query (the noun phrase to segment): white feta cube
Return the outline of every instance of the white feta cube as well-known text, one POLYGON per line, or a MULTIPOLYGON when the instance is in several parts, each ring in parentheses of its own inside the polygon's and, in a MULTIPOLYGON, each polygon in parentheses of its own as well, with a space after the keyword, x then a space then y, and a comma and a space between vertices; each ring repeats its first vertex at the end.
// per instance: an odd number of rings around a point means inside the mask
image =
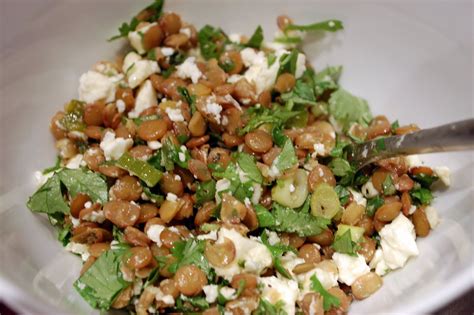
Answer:
POLYGON ((159 67, 156 61, 142 59, 139 55, 131 51, 125 58, 124 60, 122 69, 126 76, 129 86, 133 89, 140 85, 144 81, 151 75, 160 71, 159 67))
POLYGON ((135 118, 139 117, 140 113, 149 108, 153 106, 157 105, 157 97, 155 89, 154 89, 150 80, 146 80, 141 86, 137 94, 135 101, 135 106, 133 110, 128 113, 128 118, 135 118))
POLYGON ((298 297, 299 290, 297 281, 292 280, 282 279, 273 276, 269 277, 263 277, 259 279, 259 283, 263 286, 261 298, 264 299, 272 304, 275 304, 280 301, 284 302, 283 308, 287 314, 295 314, 295 303, 298 297))
POLYGON ((93 103, 100 100, 104 100, 107 102, 112 102, 115 98, 115 94, 117 82, 105 75, 92 70, 85 73, 80 77, 79 82, 79 87, 78 91, 79 95, 79 99, 87 103, 93 103))
POLYGON ((116 160, 118 159, 133 146, 133 139, 115 138, 115 133, 112 131, 107 131, 102 140, 99 147, 103 150, 105 157, 107 161, 112 160, 116 160))
POLYGON ((184 62, 176 67, 176 73, 179 77, 184 79, 188 78, 192 80, 193 83, 197 83, 200 78, 201 78, 202 74, 202 73, 197 66, 195 57, 188 57, 184 62))
POLYGON ((362 255, 358 254, 357 256, 350 256, 350 255, 337 252, 333 254, 332 260, 336 263, 339 273, 338 278, 340 282, 350 285, 359 277, 371 271, 369 267, 366 263, 365 259, 362 255))

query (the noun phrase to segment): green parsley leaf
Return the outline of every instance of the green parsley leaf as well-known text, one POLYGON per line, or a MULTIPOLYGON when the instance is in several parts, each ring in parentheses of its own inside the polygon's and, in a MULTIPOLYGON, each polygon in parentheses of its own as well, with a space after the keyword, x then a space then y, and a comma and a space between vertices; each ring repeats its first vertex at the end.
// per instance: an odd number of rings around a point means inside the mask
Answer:
POLYGON ((249 40, 246 45, 248 47, 259 49, 262 43, 264 38, 263 35, 263 30, 261 26, 258 26, 249 40))
POLYGON ((320 234, 330 224, 330 220, 320 217, 316 217, 308 213, 301 213, 289 208, 284 207, 274 202, 272 214, 275 220, 275 226, 269 228, 276 231, 283 232, 295 233, 302 237, 320 234))
POLYGON ((199 182, 197 186, 196 193, 196 203, 197 205, 201 205, 206 202, 209 201, 214 200, 215 196, 216 188, 216 181, 214 180, 210 180, 206 182, 199 182))
POLYGON ((171 251, 172 255, 177 258, 177 262, 173 263, 169 268, 169 272, 175 273, 180 267, 188 265, 194 265, 198 267, 205 272, 210 281, 213 276, 211 271, 211 267, 206 259, 204 255, 205 245, 205 241, 193 239, 189 239, 184 241, 175 242, 171 251))
POLYGON ((367 200, 367 203, 366 212, 369 217, 373 217, 378 208, 379 208, 384 204, 384 200, 382 197, 378 196, 375 197, 367 200))
POLYGON ((267 64, 269 69, 272 66, 276 60, 277 57, 276 56, 274 53, 269 53, 267 57, 267 64))
POLYGON ((191 157, 189 151, 183 146, 179 147, 174 144, 170 139, 167 139, 162 142, 161 155, 161 165, 168 171, 174 170, 174 163, 183 168, 188 168, 188 162, 191 157), (183 160, 180 156, 185 158, 183 160))
POLYGON ((139 23, 139 22, 134 16, 130 22, 130 23, 123 22, 119 27, 118 30, 119 30, 119 34, 112 37, 108 39, 108 41, 112 41, 123 37, 127 37, 129 33, 134 31, 139 23))
POLYGON ((274 126, 281 126, 285 124, 288 120, 298 115, 300 112, 289 110, 282 106, 276 105, 270 109, 262 106, 258 107, 252 107, 246 110, 244 115, 249 118, 247 124, 237 133, 241 136, 255 129, 264 124, 271 124, 274 126))
POLYGON ((54 172, 61 169, 61 164, 60 166, 61 160, 62 159, 58 156, 57 155, 56 161, 54 166, 46 168, 42 172, 43 175, 50 174, 48 173, 54 172))
POLYGON ((149 187, 144 183, 142 181, 142 189, 144 194, 154 203, 158 205, 162 205, 161 204, 164 200, 164 196, 160 194, 157 192, 155 192, 160 190, 156 189, 153 189, 149 187))
POLYGON ((178 306, 178 304, 182 304, 183 301, 184 302, 188 302, 192 306, 199 309, 200 310, 205 310, 209 308, 210 306, 205 297, 200 296, 194 297, 187 297, 183 295, 180 295, 176 304, 177 304, 177 310, 180 310, 188 314, 193 314, 192 310, 178 306), (181 303, 178 303, 178 301, 181 302, 181 303))
POLYGON ((396 189, 392 179, 392 176, 388 174, 382 184, 382 190, 384 195, 387 196, 392 195, 396 193, 396 189))
POLYGON ((288 137, 283 133, 282 126, 274 126, 272 130, 272 137, 275 144, 280 147, 284 146, 284 145, 288 139, 288 137))
POLYGON ((432 175, 432 176, 422 173, 414 175, 410 176, 416 181, 421 184, 422 187, 426 188, 430 188, 433 183, 438 180, 438 177, 436 175, 432 175))
POLYGON ((340 185, 336 185, 336 186, 334 189, 336 192, 339 198, 341 205, 345 205, 349 200, 350 194, 349 190, 345 187, 340 185))
POLYGON ((316 96, 322 95, 326 91, 331 90, 335 90, 339 88, 338 82, 340 77, 342 73, 343 67, 341 66, 329 66, 321 71, 314 75, 313 80, 314 88, 316 96))
POLYGON ((235 64, 232 60, 228 59, 227 59, 223 62, 219 62, 219 66, 226 72, 228 73, 234 69, 235 68, 235 64))
POLYGON ((58 176, 55 174, 30 197, 27 203, 27 207, 34 212, 40 212, 49 214, 60 213, 69 213, 69 207, 66 202, 61 191, 61 183, 58 176))
POLYGON ((294 75, 296 71, 296 66, 299 53, 297 49, 293 49, 290 53, 286 54, 283 54, 280 58, 280 67, 278 72, 278 76, 279 75, 286 72, 294 75))
POLYGON ((291 274, 283 266, 281 260, 281 256, 285 253, 290 251, 295 253, 297 253, 296 249, 288 245, 285 245, 281 243, 271 245, 268 240, 268 236, 266 231, 262 231, 261 238, 262 242, 267 248, 270 252, 272 256, 274 268, 282 275, 287 278, 291 278, 291 274))
POLYGON ((206 60, 214 58, 219 59, 219 57, 224 50, 224 43, 227 39, 225 33, 219 28, 215 28, 209 25, 205 25, 198 33, 198 38, 201 54, 206 60))
POLYGON ((185 87, 180 86, 176 88, 178 92, 181 96, 184 101, 188 103, 191 109, 191 113, 192 115, 195 113, 196 109, 196 103, 195 105, 196 100, 196 96, 194 95, 191 96, 189 92, 185 87))
POLYGON ((353 95, 341 88, 338 89, 338 90, 332 93, 329 102, 329 112, 332 117, 345 131, 348 130, 352 123, 356 122, 364 126, 365 126, 373 119, 367 101, 353 95))
POLYGON ((334 158, 328 165, 329 167, 336 176, 343 177, 350 173, 352 170, 352 168, 348 161, 342 158, 334 158))
POLYGON ((254 311, 253 315, 290 315, 284 310, 283 305, 284 307, 284 302, 280 300, 275 305, 270 303, 270 302, 262 298, 260 300, 258 308, 254 311))
POLYGON ((320 294, 323 298, 323 305, 324 311, 329 311, 332 307, 336 307, 340 306, 340 300, 336 297, 328 292, 323 286, 315 274, 310 278, 311 282, 311 289, 316 292, 320 294))
POLYGON ((335 251, 353 256, 356 256, 357 254, 356 252, 358 248, 357 243, 353 241, 351 237, 351 232, 349 228, 346 232, 341 235, 336 237, 332 245, 332 247, 335 251))
POLYGON ((63 228, 59 230, 58 235, 58 240, 63 244, 61 245, 66 246, 69 242, 71 236, 71 229, 72 225, 70 224, 66 224, 63 228))
POLYGON ((64 169, 57 173, 60 180, 66 187, 71 197, 75 197, 79 193, 83 193, 89 196, 93 201, 102 203, 103 204, 108 201, 108 190, 106 180, 102 176, 97 173, 80 169, 64 169))
POLYGON ((259 227, 271 227, 275 225, 276 225, 275 219, 271 213, 266 208, 259 204, 255 205, 255 210, 259 224, 259 227))
POLYGON ((412 200, 419 204, 428 205, 432 203, 433 197, 432 193, 429 189, 421 187, 421 188, 411 190, 410 193, 411 198, 412 196, 412 200))
POLYGON ((282 149, 281 153, 277 156, 273 162, 272 167, 276 167, 280 173, 292 167, 298 163, 298 161, 292 141, 289 139, 287 139, 282 149))
POLYGON ((386 149, 385 140, 384 138, 378 138, 380 139, 376 139, 376 146, 375 148, 376 152, 381 152, 385 150, 386 149))
POLYGON ((342 139, 342 140, 338 137, 336 144, 336 146, 331 150, 330 155, 331 157, 342 158, 344 154, 344 148, 346 148, 351 143, 342 139))
POLYGON ((237 162, 239 166, 248 178, 253 181, 259 184, 263 184, 263 177, 255 162, 255 158, 247 153, 242 152, 237 155, 237 162))
POLYGON ((294 88, 289 92, 281 95, 281 99, 286 102, 286 109, 292 109, 294 104, 311 105, 317 105, 313 86, 309 83, 305 82, 299 78, 295 84, 294 88))
POLYGON ((344 29, 342 21, 332 19, 334 20, 329 20, 305 25, 301 25, 289 24, 285 27, 285 31, 293 30, 306 31, 325 31, 334 32, 344 29))
POLYGON ((134 158, 128 153, 124 153, 119 159, 116 163, 117 166, 128 171, 132 173, 146 183, 148 187, 153 187, 162 179, 163 173, 148 163, 144 161, 134 158))
POLYGON ((398 120, 396 120, 391 124, 391 128, 392 132, 395 132, 396 129, 400 127, 398 120))
POLYGON ((117 251, 109 250, 101 255, 89 269, 74 283, 74 287, 85 300, 94 308, 98 308, 102 310, 108 310, 121 291, 131 284, 127 282, 122 278, 119 266, 120 265, 121 257, 117 251))

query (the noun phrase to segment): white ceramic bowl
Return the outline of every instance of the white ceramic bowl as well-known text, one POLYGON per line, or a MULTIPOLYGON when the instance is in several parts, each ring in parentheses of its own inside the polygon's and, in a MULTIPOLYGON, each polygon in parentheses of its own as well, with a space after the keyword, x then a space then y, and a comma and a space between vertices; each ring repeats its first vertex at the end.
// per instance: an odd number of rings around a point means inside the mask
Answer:
MULTIPOLYGON (((80 269, 80 259, 65 252, 57 241, 55 232, 44 218, 30 213, 25 205, 28 195, 35 190, 34 171, 54 164, 55 152, 48 128, 49 119, 66 101, 77 96, 78 77, 98 60, 112 58, 123 44, 119 42, 109 43, 104 39, 116 33, 116 27, 146 4, 135 1, 118 1, 2 0, 1 18, 0 87, 0 297, 23 312, 37 314, 79 313, 88 314, 92 311, 71 287, 80 269)), ((306 52, 317 69, 329 64, 344 64, 343 86, 354 93, 368 99, 374 112, 405 123, 415 122, 424 128, 473 116, 472 37, 472 2, 428 2, 424 1, 380 2, 340 2, 247 0, 243 1, 192 0, 188 1, 168 1, 166 8, 180 13, 184 19, 200 27, 206 23, 221 26, 225 31, 250 34, 259 23, 263 26, 268 36, 275 32, 275 17, 284 12, 302 24, 334 17, 342 19, 347 27, 343 33, 307 42, 306 52)), ((452 188, 440 194, 435 203, 442 218, 442 224, 427 238, 419 241, 420 256, 410 261, 406 267, 385 277, 383 289, 365 301, 354 303, 351 312, 364 314, 397 313, 404 314, 425 313, 437 309, 473 285, 473 153, 454 153, 429 155, 424 159, 431 165, 448 165, 452 171, 452 188)))

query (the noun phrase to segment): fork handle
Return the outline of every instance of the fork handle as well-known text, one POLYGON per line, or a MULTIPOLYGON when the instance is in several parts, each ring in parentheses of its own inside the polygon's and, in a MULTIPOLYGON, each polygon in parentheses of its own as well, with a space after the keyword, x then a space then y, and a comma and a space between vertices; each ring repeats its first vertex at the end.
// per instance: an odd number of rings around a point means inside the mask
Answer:
POLYGON ((378 160, 399 155, 405 155, 422 153, 443 152, 451 151, 474 150, 474 118, 461 121, 455 122, 433 128, 420 130, 412 133, 399 136, 393 136, 372 140, 355 146, 352 156, 357 163, 359 167, 363 166, 378 160))

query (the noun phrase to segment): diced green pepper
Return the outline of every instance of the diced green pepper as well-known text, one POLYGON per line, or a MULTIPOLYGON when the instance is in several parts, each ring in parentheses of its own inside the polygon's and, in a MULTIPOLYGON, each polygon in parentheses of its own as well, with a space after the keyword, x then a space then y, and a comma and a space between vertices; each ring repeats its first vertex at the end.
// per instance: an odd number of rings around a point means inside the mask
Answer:
POLYGON ((125 153, 117 160, 116 165, 132 173, 145 182, 149 187, 153 187, 159 182, 163 175, 163 173, 148 163, 144 161, 137 159, 133 158, 132 156, 127 153, 125 153))

